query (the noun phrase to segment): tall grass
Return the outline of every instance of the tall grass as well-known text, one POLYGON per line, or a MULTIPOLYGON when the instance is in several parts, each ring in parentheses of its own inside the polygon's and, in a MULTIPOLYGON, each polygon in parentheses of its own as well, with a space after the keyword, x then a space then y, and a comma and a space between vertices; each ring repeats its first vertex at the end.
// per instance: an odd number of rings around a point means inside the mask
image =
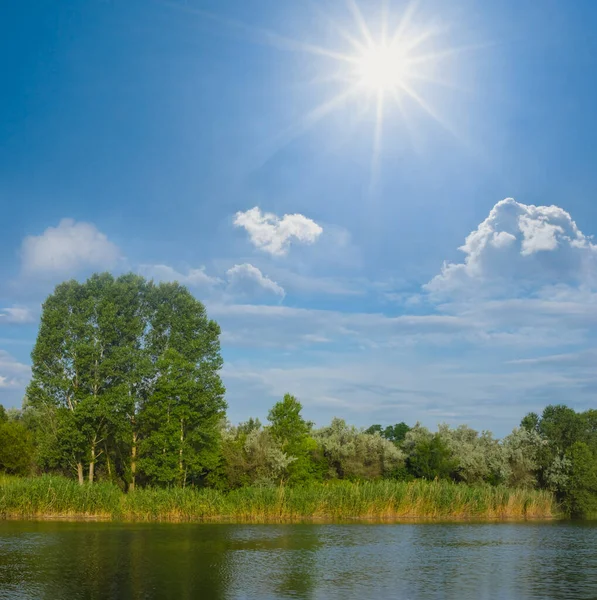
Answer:
POLYGON ((356 483, 340 482, 293 488, 242 488, 225 494, 211 489, 140 489, 125 495, 113 484, 105 483, 79 486, 76 482, 61 477, 44 476, 35 478, 0 478, 0 518, 93 518, 132 521, 198 521, 287 522, 308 520, 395 519, 426 518, 447 520, 470 519, 517 519, 550 518, 558 514, 552 494, 543 491, 510 489, 502 487, 470 486, 442 481, 420 481, 408 482, 382 481, 356 483))

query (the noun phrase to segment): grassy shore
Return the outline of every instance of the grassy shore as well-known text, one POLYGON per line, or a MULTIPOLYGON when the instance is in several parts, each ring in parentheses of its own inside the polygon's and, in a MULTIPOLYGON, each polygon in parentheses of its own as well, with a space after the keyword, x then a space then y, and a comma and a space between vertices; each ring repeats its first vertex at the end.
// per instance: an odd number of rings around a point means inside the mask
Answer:
POLYGON ((110 482, 79 486, 75 481, 56 476, 42 476, 33 478, 0 478, 0 518, 42 519, 49 518, 81 519, 88 518, 127 521, 206 521, 210 522, 225 521, 269 523, 311 520, 384 519, 393 520, 416 518, 451 520, 474 519, 547 519, 557 516, 557 508, 551 494, 541 491, 508 489, 503 487, 469 486, 441 481, 422 481, 406 482, 384 481, 356 483, 344 482, 312 485, 301 488, 245 488, 226 493, 208 489, 140 489, 126 495, 110 482))

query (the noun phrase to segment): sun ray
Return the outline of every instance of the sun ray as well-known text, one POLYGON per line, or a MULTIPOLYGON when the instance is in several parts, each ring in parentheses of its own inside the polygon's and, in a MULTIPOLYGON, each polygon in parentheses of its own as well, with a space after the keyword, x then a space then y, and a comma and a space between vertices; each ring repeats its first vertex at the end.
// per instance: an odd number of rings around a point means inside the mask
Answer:
POLYGON ((405 53, 410 53, 418 47, 429 40, 439 36, 442 31, 439 27, 429 27, 416 36, 408 40, 403 40, 402 43, 398 42, 397 43, 400 48, 402 48, 405 53))
POLYGON ((419 147, 419 141, 415 134, 415 132, 410 121, 407 117, 404 107, 403 103, 403 99, 397 88, 393 87, 390 91, 401 115, 402 121, 405 125, 408 137, 409 137, 409 141, 417 150, 419 147))
POLYGON ((395 31, 391 41, 391 45, 397 44, 401 39, 404 33, 407 29, 412 19, 416 10, 418 4, 418 0, 412 0, 407 7, 404 12, 395 31))
POLYGON ((316 12, 332 26, 334 30, 338 32, 353 48, 356 52, 362 52, 366 51, 367 46, 348 32, 345 28, 340 26, 338 22, 330 17, 321 7, 315 0, 311 0, 309 3, 313 10, 316 12))
POLYGON ((369 193, 372 193, 377 183, 379 174, 379 163, 381 151, 383 124, 383 118, 385 94, 383 90, 379 90, 377 94, 376 105, 376 115, 374 131, 373 150, 371 160, 371 168, 369 188, 369 193))
POLYGON ((381 29, 380 34, 381 38, 381 42, 383 45, 387 44, 387 40, 389 12, 388 0, 381 0, 381 29))
POLYGON ((463 53, 481 49, 485 49, 493 45, 489 43, 485 43, 483 44, 478 44, 445 49, 443 50, 417 56, 413 57, 409 60, 409 64, 413 65, 436 61, 463 53))
MULTIPOLYGON (((354 64, 358 60, 352 55, 348 54, 323 47, 284 36, 276 32, 267 29, 247 25, 242 22, 221 17, 211 12, 166 0, 162 0, 162 4, 200 17, 215 21, 232 29, 236 29, 244 32, 253 41, 260 44, 265 44, 282 50, 307 53, 326 57, 354 64)), ((361 44, 360 48, 365 48, 361 44)))
POLYGON ((371 47, 375 45, 374 40, 365 20, 355 0, 346 0, 349 8, 353 15, 353 17, 367 43, 367 47, 371 47))
POLYGON ((401 87, 408 95, 418 103, 420 107, 428 113, 434 120, 455 137, 459 140, 459 137, 457 133, 450 124, 445 121, 420 95, 407 84, 403 83, 401 87))
POLYGON ((274 155, 293 141, 310 129, 323 118, 357 93, 359 89, 357 85, 353 85, 310 111, 270 139, 265 145, 270 147, 267 157, 261 161, 261 165, 265 164, 274 155))
POLYGON ((322 63, 327 70, 301 82, 300 86, 320 84, 340 84, 334 96, 323 100, 314 108, 271 138, 256 155, 265 153, 269 155, 265 162, 292 141, 312 128, 325 117, 336 110, 353 110, 374 111, 373 137, 372 142, 370 192, 375 187, 380 169, 384 132, 384 121, 391 117, 390 112, 397 109, 412 144, 417 145, 412 119, 405 108, 407 103, 425 112, 436 122, 460 140, 456 130, 435 110, 426 97, 426 87, 433 85, 462 90, 455 82, 445 76, 450 72, 448 61, 465 52, 487 47, 492 44, 451 47, 441 46, 441 39, 448 31, 446 26, 436 23, 420 26, 419 0, 410 0, 398 19, 390 19, 390 0, 379 0, 380 8, 374 19, 374 27, 370 27, 365 15, 359 6, 359 0, 344 0, 352 19, 352 27, 332 18, 322 9, 317 0, 306 0, 312 9, 327 26, 327 31, 338 36, 339 45, 327 47, 321 44, 298 40, 268 29, 250 26, 237 21, 218 17, 212 13, 168 0, 157 0, 166 5, 191 12, 202 18, 210 19, 238 32, 240 37, 281 50, 319 57, 328 62, 322 63))

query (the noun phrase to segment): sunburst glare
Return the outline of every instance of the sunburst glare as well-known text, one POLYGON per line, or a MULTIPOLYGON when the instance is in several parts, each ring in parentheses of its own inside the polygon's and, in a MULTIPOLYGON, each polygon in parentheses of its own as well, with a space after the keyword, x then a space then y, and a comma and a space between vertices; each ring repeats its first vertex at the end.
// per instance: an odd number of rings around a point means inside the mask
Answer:
POLYGON ((196 14, 215 20, 242 32, 257 43, 270 45, 279 49, 309 55, 316 57, 319 73, 314 82, 326 82, 335 84, 335 93, 327 96, 300 118, 280 132, 265 145, 275 152, 332 113, 358 106, 354 114, 364 120, 368 111, 374 115, 372 163, 372 175, 377 172, 376 165, 380 157, 384 120, 396 116, 403 119, 407 135, 413 134, 413 108, 422 111, 455 136, 457 132, 445 120, 429 100, 427 92, 430 84, 453 88, 457 87, 447 74, 451 71, 448 64, 460 53, 480 46, 452 48, 445 44, 445 28, 427 24, 415 14, 416 0, 399 12, 389 10, 389 0, 380 0, 381 10, 364 16, 355 0, 345 0, 350 16, 346 18, 332 18, 324 13, 320 3, 311 5, 318 14, 320 23, 329 25, 342 38, 330 47, 289 38, 273 31, 251 27, 235 21, 225 20, 200 10, 193 10, 196 14))

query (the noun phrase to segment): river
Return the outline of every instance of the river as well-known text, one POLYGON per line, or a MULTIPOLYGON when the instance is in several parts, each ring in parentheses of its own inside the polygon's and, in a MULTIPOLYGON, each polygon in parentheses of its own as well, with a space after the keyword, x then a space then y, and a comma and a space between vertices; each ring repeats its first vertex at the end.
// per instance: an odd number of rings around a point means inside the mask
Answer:
POLYGON ((540 598, 560 599, 597 598, 597 523, 551 523, 439 524, 435 523, 397 524, 238 525, 226 524, 137 524, 0 521, 0 599, 64 600, 116 598, 149 599, 343 599, 395 598, 400 599, 452 598, 461 600, 489 598, 511 599, 540 598))

